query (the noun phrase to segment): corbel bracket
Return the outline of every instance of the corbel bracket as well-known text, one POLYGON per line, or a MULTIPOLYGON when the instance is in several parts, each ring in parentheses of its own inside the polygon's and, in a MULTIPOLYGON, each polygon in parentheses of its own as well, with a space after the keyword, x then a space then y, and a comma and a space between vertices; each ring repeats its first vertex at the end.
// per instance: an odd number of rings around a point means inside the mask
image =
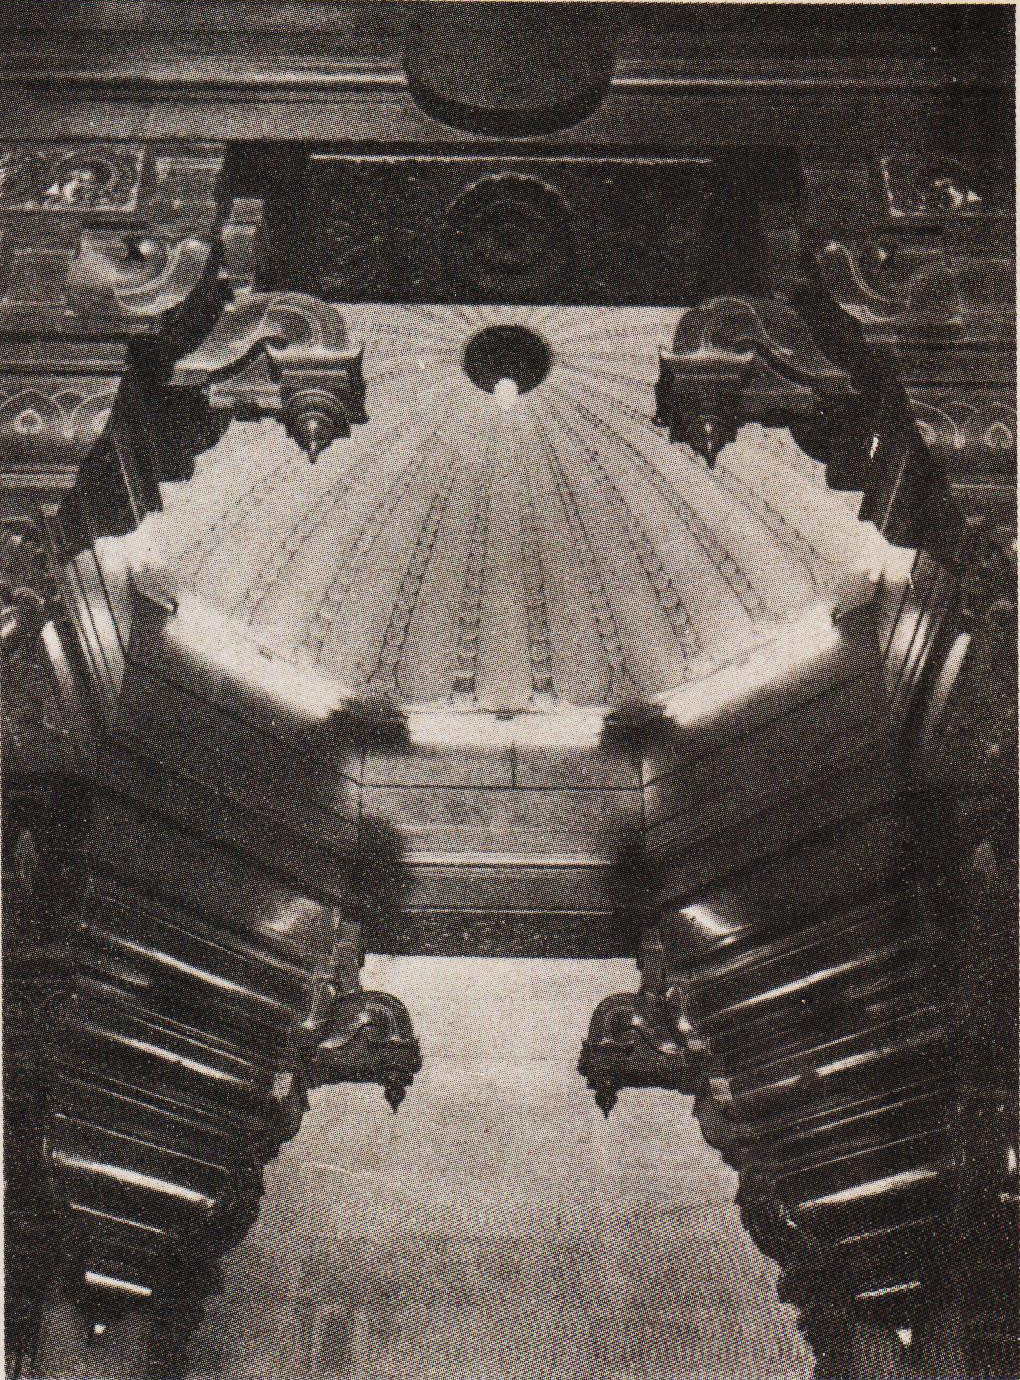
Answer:
POLYGON ((310 1082, 311 1087, 343 1082, 381 1084, 388 1104, 396 1113, 422 1063, 420 1048, 407 1009, 398 998, 384 992, 356 990, 338 995, 319 1039, 313 1061, 310 1082))
POLYGON ((656 386, 657 422, 668 427, 671 441, 687 443, 712 465, 723 446, 733 440, 742 424, 753 421, 769 425, 819 423, 838 427, 857 392, 847 372, 824 356, 806 324, 793 309, 776 300, 718 296, 684 313, 678 324, 671 351, 660 351, 660 375, 656 386))
POLYGON ((635 993, 615 994, 603 1000, 592 1015, 587 1039, 583 1042, 577 1069, 595 1095, 596 1102, 607 1118, 615 1105, 620 1090, 625 1087, 660 1087, 692 1095, 701 1081, 701 1044, 688 1041, 671 1008, 672 984, 660 930, 653 925, 643 932, 637 960, 642 973, 641 988, 635 993))
POLYGON ((262 293, 243 288, 225 309, 202 344, 175 365, 172 386, 203 390, 212 412, 249 420, 268 416, 278 418, 313 462, 336 438, 349 435, 352 424, 366 421, 364 380, 362 370, 363 346, 350 343, 343 314, 337 306, 301 293, 262 293))
POLYGON ((607 1118, 615 1105, 620 1090, 625 1087, 660 1087, 691 1094, 697 1089, 691 1062, 670 1026, 657 998, 648 991, 613 995, 603 1000, 593 1012, 588 1035, 582 1045, 577 1069, 594 1093, 597 1104, 607 1118))

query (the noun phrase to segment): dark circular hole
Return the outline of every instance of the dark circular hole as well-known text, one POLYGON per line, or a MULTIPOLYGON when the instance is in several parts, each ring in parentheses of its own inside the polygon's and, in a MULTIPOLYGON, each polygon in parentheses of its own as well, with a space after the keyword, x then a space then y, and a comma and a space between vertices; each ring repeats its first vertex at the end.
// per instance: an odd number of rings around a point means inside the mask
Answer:
POLYGON ((535 388, 547 376, 552 360, 551 349, 542 338, 527 328, 509 325, 498 325, 484 329, 472 337, 464 351, 463 366, 468 376, 477 387, 491 393, 501 379, 510 379, 516 384, 519 394, 535 388))

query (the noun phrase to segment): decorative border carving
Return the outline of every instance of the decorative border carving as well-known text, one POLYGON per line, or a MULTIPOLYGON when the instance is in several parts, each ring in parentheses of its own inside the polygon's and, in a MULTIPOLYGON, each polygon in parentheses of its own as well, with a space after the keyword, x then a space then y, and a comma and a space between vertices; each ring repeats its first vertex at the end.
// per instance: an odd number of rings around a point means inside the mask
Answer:
POLYGON ((834 303, 859 324, 869 345, 892 350, 926 444, 958 482, 993 471, 1015 481, 1015 276, 1013 183, 1008 169, 971 158, 932 152, 883 155, 870 170, 860 165, 808 165, 809 215, 816 227, 813 257, 818 279, 834 303))
POLYGON ((130 212, 137 209, 145 151, 141 145, 89 144, 14 145, 0 146, 0 209, 23 211, 53 211, 80 214, 84 210, 130 212))
MULTIPOLYGON (((168 146, 133 144, 32 145, 7 143, 0 150, 0 230, 5 261, 0 277, 0 436, 6 445, 0 481, 4 523, 22 523, 32 517, 39 504, 65 501, 77 485, 79 473, 90 468, 126 492, 107 495, 110 511, 135 510, 140 494, 158 504, 159 458, 154 473, 126 473, 132 447, 120 446, 116 465, 94 460, 113 447, 124 380, 140 365, 139 349, 146 351, 147 386, 132 405, 158 405, 162 355, 204 319, 221 291, 217 281, 218 237, 225 220, 224 151, 215 145, 168 146)), ((234 274, 239 274, 243 251, 236 247, 234 274)), ((146 471, 154 456, 136 457, 146 471)))

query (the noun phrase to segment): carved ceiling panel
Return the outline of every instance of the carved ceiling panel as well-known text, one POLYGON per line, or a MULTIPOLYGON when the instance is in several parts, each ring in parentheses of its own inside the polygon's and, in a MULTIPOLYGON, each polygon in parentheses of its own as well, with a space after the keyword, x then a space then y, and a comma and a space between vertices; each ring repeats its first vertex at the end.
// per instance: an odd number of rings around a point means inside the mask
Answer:
POLYGON ((181 586, 229 615, 245 633, 363 693, 406 704, 451 704, 508 713, 558 703, 602 706, 642 700, 692 681, 772 638, 783 623, 814 603, 836 604, 849 575, 901 557, 854 514, 861 495, 834 493, 825 484, 824 471, 783 432, 747 427, 711 468, 654 422, 658 349, 672 340, 676 314, 665 310, 349 307, 345 312, 353 350, 363 341, 368 420, 321 454, 315 467, 274 422, 235 422, 216 446, 199 459, 190 485, 164 485, 165 513, 150 516, 135 538, 149 559, 170 567, 181 586))
POLYGON ((705 157, 615 157, 585 153, 552 157, 520 154, 421 156, 387 153, 379 156, 325 153, 311 158, 312 260, 323 293, 342 301, 527 302, 680 303, 689 301, 701 247, 698 239, 711 187, 712 159, 705 157))

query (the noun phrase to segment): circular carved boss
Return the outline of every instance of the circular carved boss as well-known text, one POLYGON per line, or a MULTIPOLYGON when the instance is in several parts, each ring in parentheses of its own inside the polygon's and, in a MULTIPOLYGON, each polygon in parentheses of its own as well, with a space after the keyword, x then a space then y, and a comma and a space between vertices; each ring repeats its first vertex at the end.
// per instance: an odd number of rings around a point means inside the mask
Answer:
POLYGON ((530 295, 553 284, 572 260, 574 251, 570 206, 559 191, 536 178, 512 174, 486 176, 462 191, 449 206, 446 213, 449 255, 454 271, 483 293, 499 296, 530 295))
POLYGON ((475 133, 520 137, 548 133, 572 126, 594 111, 607 96, 615 67, 617 38, 621 23, 612 5, 562 5, 545 3, 409 5, 411 13, 405 38, 404 66, 412 98, 427 113, 455 127, 475 133))

